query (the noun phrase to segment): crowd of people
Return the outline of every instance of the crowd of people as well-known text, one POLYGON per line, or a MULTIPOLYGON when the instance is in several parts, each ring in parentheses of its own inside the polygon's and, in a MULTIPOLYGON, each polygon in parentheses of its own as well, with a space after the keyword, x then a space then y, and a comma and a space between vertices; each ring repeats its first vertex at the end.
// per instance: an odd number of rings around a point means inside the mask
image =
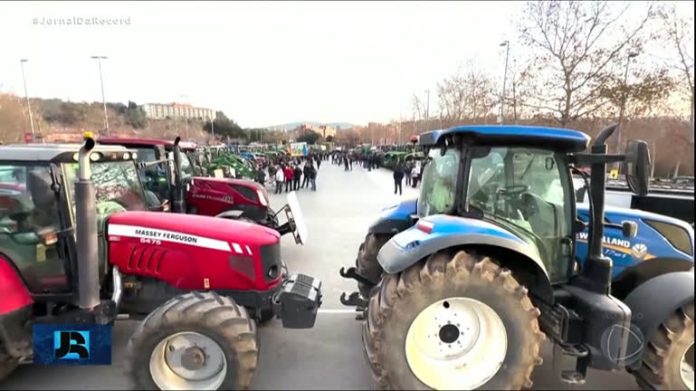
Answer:
MULTIPOLYGON (((394 194, 402 194, 404 179, 407 186, 411 186, 416 189, 422 174, 422 165, 420 161, 416 160, 412 160, 406 161, 402 160, 397 163, 393 170, 394 188, 394 194)), ((336 151, 331 154, 332 164, 343 166, 345 171, 352 171, 354 162, 369 171, 376 169, 382 166, 381 156, 374 154, 357 154, 353 152, 340 151, 336 151)))
POLYGON ((284 191, 287 192, 296 191, 306 188, 316 192, 316 181, 322 161, 328 160, 328 155, 324 153, 311 153, 306 156, 298 157, 293 157, 281 156, 272 161, 265 162, 257 171, 257 182, 263 185, 267 183, 266 177, 273 181, 275 185, 275 194, 280 194, 284 191))
MULTIPOLYGON (((311 153, 307 156, 295 157, 281 156, 271 161, 264 162, 257 171, 256 181, 263 185, 274 185, 274 194, 281 194, 285 192, 297 191, 306 188, 316 192, 316 181, 321 163, 330 160, 332 164, 344 167, 344 171, 352 171, 354 163, 360 167, 369 171, 376 169, 382 165, 381 159, 375 154, 356 154, 355 152, 335 151, 331 153, 317 152, 311 153)), ((416 160, 404 161, 400 160, 393 169, 394 194, 402 194, 404 180, 406 186, 417 187, 422 175, 421 162, 416 160)))

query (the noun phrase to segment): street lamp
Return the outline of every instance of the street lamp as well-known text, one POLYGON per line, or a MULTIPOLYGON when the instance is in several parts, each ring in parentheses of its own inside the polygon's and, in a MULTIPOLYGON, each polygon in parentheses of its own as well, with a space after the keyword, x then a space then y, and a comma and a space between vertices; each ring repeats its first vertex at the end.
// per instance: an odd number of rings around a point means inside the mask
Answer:
POLYGON ((429 109, 430 95, 430 91, 428 88, 426 91, 427 96, 426 103, 426 111, 425 115, 426 123, 426 128, 429 124, 429 109))
POLYGON ((105 60, 108 58, 105 56, 91 56, 91 59, 97 59, 99 71, 101 90, 103 104, 104 116, 104 125, 107 136, 109 133, 109 129, 107 109, 106 107, 104 87, 102 71, 101 60, 105 60))
POLYGON ((506 80, 508 64, 509 55, 509 51, 510 45, 508 40, 507 40, 499 44, 500 47, 506 46, 506 55, 504 73, 504 77, 503 82, 501 99, 500 108, 500 114, 499 123, 502 125, 504 121, 504 102, 505 96, 506 80))
POLYGON ((28 113, 29 113, 30 124, 32 136, 32 141, 34 141, 35 132, 32 112, 29 98, 24 68, 24 64, 29 60, 25 59, 21 59, 20 61, 22 73, 23 82, 26 101, 28 113))
POLYGON ((620 108, 618 122, 616 142, 616 153, 620 153, 622 144, 622 124, 624 117, 625 107, 627 102, 628 96, 628 86, 627 81, 629 66, 631 59, 637 57, 639 53, 633 52, 629 52, 627 58, 624 77, 623 84, 623 88, 620 108))

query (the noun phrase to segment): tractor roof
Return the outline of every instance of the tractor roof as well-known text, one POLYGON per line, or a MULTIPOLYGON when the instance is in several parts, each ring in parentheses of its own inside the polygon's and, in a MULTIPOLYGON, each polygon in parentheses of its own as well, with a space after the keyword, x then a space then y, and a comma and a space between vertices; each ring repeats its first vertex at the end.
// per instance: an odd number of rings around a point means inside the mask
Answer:
MULTIPOLYGON (((43 162, 47 162, 67 160, 71 161, 74 154, 78 152, 82 145, 80 144, 33 144, 13 144, 0 146, 0 161, 43 162)), ((96 145, 92 152, 99 152, 108 157, 112 155, 117 154, 116 160, 122 160, 123 153, 130 151, 121 146, 96 145)))
MULTIPOLYGON (((130 147, 141 147, 161 145, 167 147, 171 147, 175 144, 173 140, 159 139, 137 138, 106 137, 100 137, 96 142, 100 144, 115 145, 122 145, 130 147)), ((197 147, 195 143, 181 141, 179 144, 182 150, 193 150, 197 147)))
POLYGON ((465 135, 470 137, 469 143, 492 145, 516 145, 535 146, 568 152, 578 152, 588 148, 590 138, 586 133, 570 129, 534 126, 508 125, 464 125, 441 130, 435 130, 421 134, 419 140, 420 145, 436 145, 445 135, 465 135))

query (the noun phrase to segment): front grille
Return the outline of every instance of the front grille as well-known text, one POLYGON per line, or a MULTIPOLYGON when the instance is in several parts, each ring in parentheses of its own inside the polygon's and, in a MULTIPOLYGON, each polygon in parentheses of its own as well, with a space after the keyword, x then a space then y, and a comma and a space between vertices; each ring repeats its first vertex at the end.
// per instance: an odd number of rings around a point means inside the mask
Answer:
POLYGON ((262 265, 264 273, 264 277, 266 281, 271 281, 277 279, 280 273, 274 273, 268 274, 273 270, 280 271, 282 267, 281 261, 280 248, 280 243, 276 243, 269 245, 261 246, 260 254, 261 254, 262 265))

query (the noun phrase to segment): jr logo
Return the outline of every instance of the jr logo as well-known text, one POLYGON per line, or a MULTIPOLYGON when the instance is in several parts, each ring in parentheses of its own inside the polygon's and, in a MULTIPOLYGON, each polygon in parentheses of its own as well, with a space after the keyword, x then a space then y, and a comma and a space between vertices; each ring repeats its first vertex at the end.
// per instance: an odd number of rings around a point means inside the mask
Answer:
POLYGON ((90 331, 61 330, 59 331, 54 331, 54 351, 56 360, 80 360, 89 359, 90 355, 90 331))
POLYGON ((112 325, 90 324, 54 324, 38 322, 32 325, 33 358, 34 364, 45 365, 110 365, 112 353, 112 325))

